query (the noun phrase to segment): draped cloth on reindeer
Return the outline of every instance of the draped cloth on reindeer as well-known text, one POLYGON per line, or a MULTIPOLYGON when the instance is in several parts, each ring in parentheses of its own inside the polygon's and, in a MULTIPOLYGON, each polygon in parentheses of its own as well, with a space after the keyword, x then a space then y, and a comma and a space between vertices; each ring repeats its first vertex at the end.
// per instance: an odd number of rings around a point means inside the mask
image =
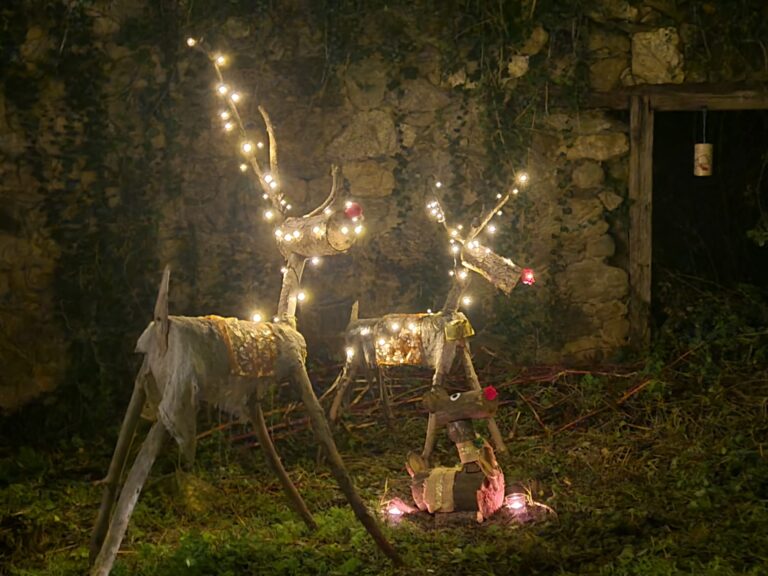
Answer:
MULTIPOLYGON (((196 441, 196 418, 200 401, 204 401, 227 413, 242 417, 248 417, 244 412, 249 398, 253 398, 274 381, 281 351, 286 351, 285 357, 305 359, 306 345, 300 334, 291 328, 279 324, 250 322, 216 316, 209 316, 198 318, 172 316, 166 357, 162 363, 171 372, 157 381, 166 383, 162 388, 153 378, 147 384, 147 413, 156 414, 179 445, 185 457, 191 461, 194 457, 196 441)), ((139 341, 137 350, 151 355, 156 353, 149 344, 151 325, 139 341)))

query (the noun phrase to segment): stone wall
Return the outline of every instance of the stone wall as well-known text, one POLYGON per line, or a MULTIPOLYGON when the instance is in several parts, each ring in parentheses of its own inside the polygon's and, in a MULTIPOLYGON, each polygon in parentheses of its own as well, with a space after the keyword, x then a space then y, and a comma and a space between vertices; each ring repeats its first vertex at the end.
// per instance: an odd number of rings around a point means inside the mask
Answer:
MULTIPOLYGON (((256 2, 255 7, 117 2, 35 9, 36 2, 15 0, 4 10, 7 40, 0 83, 0 272, 1 356, 0 407, 10 410, 60 383, 94 382, 106 389, 129 388, 131 344, 149 317, 160 269, 166 261, 174 267, 171 311, 186 314, 214 313, 247 316, 254 306, 266 311, 277 302, 280 264, 269 227, 260 217, 262 202, 247 178, 239 173, 236 145, 216 123, 212 71, 199 53, 184 48, 187 34, 202 35, 232 56, 231 79, 247 94, 243 112, 255 136, 263 138, 255 106, 262 103, 272 114, 280 144, 284 188, 298 210, 316 205, 329 191, 331 163, 342 166, 346 194, 364 204, 368 229, 364 241, 348 256, 329 260, 306 274, 313 301, 300 311, 300 322, 314 353, 336 348, 352 302, 359 299, 362 315, 438 308, 448 288, 446 239, 423 209, 438 179, 451 217, 466 224, 511 184, 515 169, 528 169, 533 184, 503 212, 498 251, 538 271, 539 282, 502 299, 481 280, 475 280, 476 304, 467 311, 480 331, 479 340, 520 361, 604 360, 622 348, 627 342, 627 234, 628 120, 626 115, 582 109, 580 95, 634 84, 760 78, 761 65, 747 66, 748 58, 709 48, 709 60, 731 65, 702 66, 702 26, 667 2, 592 1, 587 11, 562 12, 573 4, 522 3, 516 29, 502 45, 490 46, 454 9, 454 3, 371 3, 363 10, 322 12, 312 1, 256 2)), ((705 17, 718 22, 721 3, 709 3, 705 17)))

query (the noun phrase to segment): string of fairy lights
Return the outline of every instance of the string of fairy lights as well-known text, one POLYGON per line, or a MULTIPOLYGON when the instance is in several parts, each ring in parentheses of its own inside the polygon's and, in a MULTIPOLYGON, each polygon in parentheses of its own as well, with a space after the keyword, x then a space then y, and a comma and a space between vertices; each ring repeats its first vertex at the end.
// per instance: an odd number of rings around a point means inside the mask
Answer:
MULTIPOLYGON (((466 232, 463 223, 452 226, 448 224, 444 209, 438 197, 443 185, 439 180, 434 183, 434 196, 427 204, 427 210, 430 216, 443 226, 447 232, 449 243, 449 251, 453 259, 453 265, 448 274, 462 284, 469 278, 469 272, 460 259, 462 248, 477 249, 481 244, 474 238, 483 231, 492 236, 499 230, 499 225, 489 221, 495 217, 501 217, 503 213, 502 208, 512 196, 517 196, 522 188, 529 184, 530 178, 527 172, 519 171, 515 177, 515 185, 508 194, 504 195, 499 192, 496 196, 497 203, 494 208, 489 212, 489 216, 478 226, 466 232)), ((472 296, 462 292, 461 304, 466 307, 472 304, 472 296)), ((532 271, 524 269, 523 282, 528 283, 526 274, 530 272, 532 280, 532 271)), ((492 249, 485 247, 486 252, 490 253, 492 249)))
MULTIPOLYGON (((214 89, 222 104, 217 112, 224 133, 238 135, 238 147, 243 159, 238 168, 243 173, 253 172, 263 192, 262 198, 270 204, 263 212, 264 219, 274 225, 274 235, 279 244, 289 244, 298 242, 303 235, 299 229, 285 230, 285 224, 290 222, 289 212, 294 208, 282 191, 277 164, 277 147, 270 118, 262 107, 257 107, 265 123, 269 144, 268 148, 263 141, 251 139, 237 105, 245 100, 244 94, 233 87, 225 78, 222 69, 228 65, 230 60, 225 54, 208 50, 200 39, 190 37, 185 41, 188 47, 199 51, 206 55, 215 70, 217 81, 214 89), (268 149, 270 170, 263 169, 257 155, 265 153, 268 149)), ((365 231, 361 221, 362 211, 357 203, 347 201, 344 210, 351 220, 351 226, 341 226, 340 231, 342 235, 360 235, 365 231)), ((312 234, 318 239, 327 236, 327 227, 317 223, 312 229, 312 234)), ((289 298, 298 302, 305 302, 308 297, 306 291, 301 290, 289 298)), ((319 266, 323 260, 318 256, 313 256, 307 259, 312 266, 319 266)), ((253 311, 251 319, 256 322, 260 322, 264 319, 261 311, 253 311)), ((285 265, 280 269, 284 277, 292 271, 285 265)), ((329 217, 333 211, 327 206, 320 211, 329 217)), ((278 322, 281 318, 275 317, 273 321, 278 322)))

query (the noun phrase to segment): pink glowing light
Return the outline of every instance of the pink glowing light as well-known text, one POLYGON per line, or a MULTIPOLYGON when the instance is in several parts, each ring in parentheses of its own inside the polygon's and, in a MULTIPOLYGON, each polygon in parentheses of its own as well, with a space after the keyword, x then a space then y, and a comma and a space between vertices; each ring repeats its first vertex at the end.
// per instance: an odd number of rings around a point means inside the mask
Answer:
POLYGON ((526 495, 521 493, 514 493, 508 495, 505 499, 505 504, 510 510, 517 511, 521 510, 525 507, 527 502, 526 495))
POLYGON ((521 282, 526 285, 533 285, 536 281, 535 275, 533 270, 529 268, 522 269, 521 278, 521 282))
POLYGON ((396 506, 390 506, 387 511, 388 514, 394 516, 400 516, 404 514, 405 513, 396 506))

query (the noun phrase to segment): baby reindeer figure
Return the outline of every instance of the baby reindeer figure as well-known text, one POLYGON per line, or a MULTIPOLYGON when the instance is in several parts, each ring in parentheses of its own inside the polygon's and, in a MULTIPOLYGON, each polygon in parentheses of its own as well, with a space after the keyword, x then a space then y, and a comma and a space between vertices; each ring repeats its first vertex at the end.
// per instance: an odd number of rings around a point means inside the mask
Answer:
MULTIPOLYGON (((165 271, 157 299, 153 321, 139 338, 136 349, 144 356, 104 485, 103 498, 91 539, 92 576, 105 576, 109 574, 139 495, 157 455, 169 436, 177 442, 188 459, 194 458, 196 415, 201 404, 208 403, 249 420, 254 426, 267 461, 276 474, 291 504, 310 529, 316 528, 315 522, 283 466, 268 433, 261 403, 266 389, 272 384, 286 382, 300 395, 315 433, 327 456, 333 474, 354 512, 381 550, 398 565, 401 560, 360 498, 337 450, 329 426, 305 368, 306 342, 296 328, 295 311, 301 297, 300 280, 307 259, 347 252, 362 229, 362 211, 358 204, 350 203, 342 211, 331 208, 336 197, 338 169, 333 167, 331 192, 322 204, 302 217, 287 217, 285 212, 291 208, 280 192, 276 142, 271 121, 265 110, 259 107, 269 139, 269 172, 262 167, 246 134, 235 104, 238 99, 224 83, 220 71, 221 57, 209 55, 221 82, 217 90, 226 100, 226 109, 219 114, 228 125, 235 121, 244 139, 242 150, 271 207, 264 215, 276 223, 275 234, 279 249, 286 261, 275 322, 245 321, 215 316, 189 317, 168 315, 169 269, 165 271), (155 420, 118 494, 119 483, 139 417, 146 404, 155 420)), ((187 44, 197 46, 191 38, 187 44)))
MULTIPOLYGON (((522 270, 510 260, 498 255, 476 239, 493 217, 509 200, 510 195, 506 194, 498 202, 495 207, 463 236, 460 227, 450 227, 446 224, 443 209, 436 199, 427 206, 449 233, 452 252, 459 263, 452 272, 453 282, 442 309, 437 314, 389 314, 379 318, 357 319, 357 302, 353 307, 352 318, 345 332, 346 348, 346 363, 331 388, 336 390, 329 415, 332 423, 338 422, 345 392, 362 369, 369 385, 374 376, 377 380, 386 417, 391 419, 391 406, 382 373, 383 369, 407 365, 433 368, 432 390, 441 389, 458 350, 467 379, 476 391, 481 387, 473 365, 467 340, 474 332, 466 316, 458 310, 471 279, 469 271, 476 272, 508 295, 520 279, 528 285, 534 282, 533 272, 529 269, 522 270)), ((435 441, 434 417, 430 416, 422 458, 429 460, 435 441)), ((495 420, 491 416, 488 423, 496 451, 505 452, 506 447, 495 420)))

